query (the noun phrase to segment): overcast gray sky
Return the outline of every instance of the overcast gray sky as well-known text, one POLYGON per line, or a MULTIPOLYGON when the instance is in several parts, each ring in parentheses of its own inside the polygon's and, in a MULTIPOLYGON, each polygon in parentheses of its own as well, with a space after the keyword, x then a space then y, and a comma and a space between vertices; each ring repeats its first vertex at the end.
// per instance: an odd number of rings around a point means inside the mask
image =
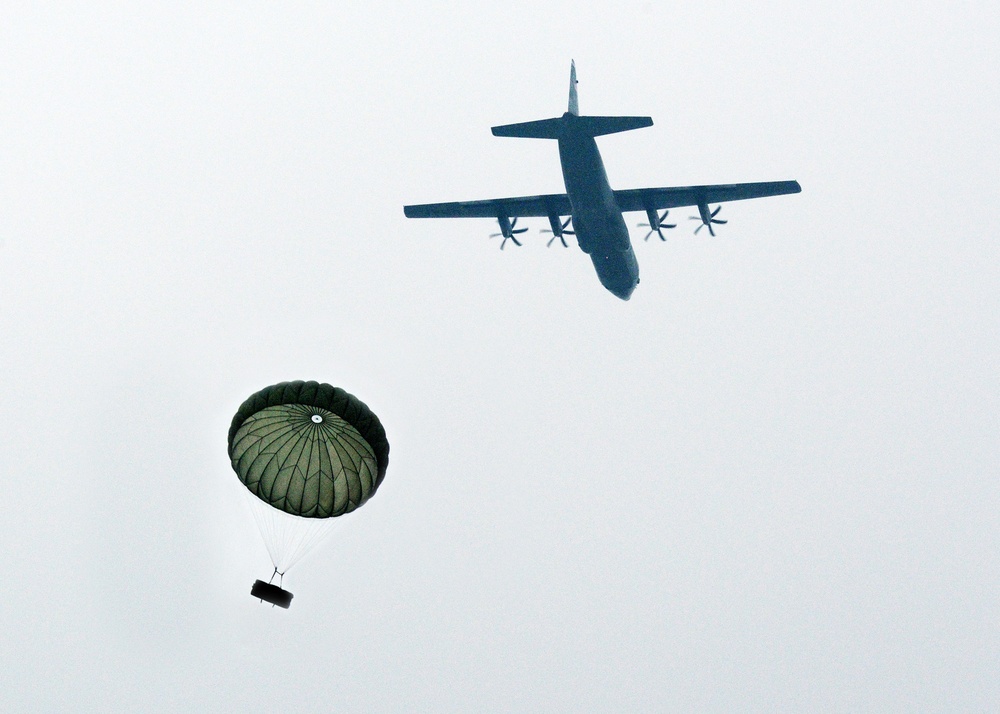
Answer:
POLYGON ((6 711, 887 711, 984 711, 1000 709, 999 359, 1000 12, 992 2, 733 2, 271 4, 267 3, 7 3, 0 11, 0 464, 3 479, 0 705, 6 711), (605 292, 579 249, 547 249, 536 219, 522 249, 498 251, 495 221, 407 221, 402 204, 563 191, 554 142, 492 138, 489 126, 562 114, 571 57, 577 61, 583 113, 652 115, 654 127, 598 140, 613 188, 799 179, 803 194, 725 205, 719 237, 693 236, 686 208, 666 245, 633 233, 642 282, 627 304, 605 292), (393 451, 380 492, 289 574, 291 610, 270 609, 249 598, 252 579, 270 574, 270 563, 225 455, 228 422, 243 399, 264 386, 293 378, 327 381, 360 396, 383 420, 393 451))

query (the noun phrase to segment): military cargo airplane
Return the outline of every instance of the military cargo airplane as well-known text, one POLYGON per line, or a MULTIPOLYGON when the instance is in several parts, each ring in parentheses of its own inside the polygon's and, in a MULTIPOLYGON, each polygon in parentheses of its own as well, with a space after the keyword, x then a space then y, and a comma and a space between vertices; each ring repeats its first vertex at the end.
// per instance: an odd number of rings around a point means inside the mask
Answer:
POLYGON ((518 246, 523 245, 518 238, 527 228, 517 228, 518 217, 548 217, 552 237, 549 246, 557 238, 568 248, 564 235, 575 235, 579 247, 590 256, 602 286, 620 298, 628 301, 639 280, 637 263, 623 216, 624 212, 645 211, 648 221, 647 241, 654 232, 664 241, 663 229, 676 227, 666 222, 668 209, 696 205, 700 216, 690 218, 700 221, 694 233, 705 227, 715 237, 713 225, 724 224, 725 220, 716 217, 721 206, 711 211, 708 204, 801 192, 798 181, 789 181, 617 190, 612 190, 594 137, 651 126, 651 117, 623 116, 580 116, 575 63, 571 62, 568 110, 561 117, 493 127, 492 134, 501 137, 557 139, 566 193, 404 206, 404 213, 409 218, 483 217, 496 219, 499 224, 502 250, 508 240, 518 246))

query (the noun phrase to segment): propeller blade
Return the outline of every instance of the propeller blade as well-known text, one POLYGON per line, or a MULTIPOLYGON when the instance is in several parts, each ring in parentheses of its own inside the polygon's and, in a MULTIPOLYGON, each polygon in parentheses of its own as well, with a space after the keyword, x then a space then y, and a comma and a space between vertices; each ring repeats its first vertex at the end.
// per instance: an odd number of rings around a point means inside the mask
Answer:
POLYGON ((513 236, 516 234, 521 234, 526 232, 529 230, 527 227, 516 229, 518 219, 515 216, 509 224, 509 233, 503 233, 504 228, 503 221, 501 221, 501 233, 491 233, 489 238, 503 236, 504 239, 501 244, 501 250, 503 250, 508 239, 513 241, 518 246, 523 245, 513 236))
POLYGON ((645 222, 637 224, 637 227, 646 227, 651 229, 646 238, 647 241, 649 237, 654 232, 658 233, 663 241, 667 240, 662 236, 662 229, 666 228, 667 229, 676 228, 677 224, 672 224, 664 223, 669 213, 669 210, 664 210, 663 214, 656 217, 656 223, 645 223, 645 222))
POLYGON ((714 237, 716 235, 712 226, 712 224, 726 224, 727 220, 715 218, 723 206, 719 205, 715 210, 708 214, 707 221, 700 216, 690 216, 690 220, 696 220, 700 221, 700 225, 695 229, 694 233, 698 234, 702 227, 707 226, 710 234, 714 237))
POLYGON ((550 216, 550 224, 554 230, 550 229, 540 229, 544 233, 552 233, 553 237, 547 242, 547 247, 551 247, 556 238, 559 238, 564 247, 569 247, 564 237, 566 235, 575 235, 574 231, 565 229, 570 225, 573 216, 570 216, 563 222, 559 224, 558 217, 550 216))

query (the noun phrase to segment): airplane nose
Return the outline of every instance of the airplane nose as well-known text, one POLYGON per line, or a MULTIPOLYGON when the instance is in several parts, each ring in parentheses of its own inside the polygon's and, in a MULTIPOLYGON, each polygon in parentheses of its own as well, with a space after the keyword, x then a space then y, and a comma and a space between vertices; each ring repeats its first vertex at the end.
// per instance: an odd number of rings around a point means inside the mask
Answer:
POLYGON ((627 281, 621 281, 613 284, 605 284, 606 289, 617 297, 624 301, 628 301, 635 289, 637 282, 627 281))
POLYGON ((630 285, 622 289, 614 292, 615 295, 624 301, 628 301, 633 293, 635 287, 634 285, 630 285))
POLYGON ((638 267, 631 252, 611 251, 607 254, 591 254, 591 258, 601 283, 610 292, 622 300, 628 300, 638 283, 638 267))

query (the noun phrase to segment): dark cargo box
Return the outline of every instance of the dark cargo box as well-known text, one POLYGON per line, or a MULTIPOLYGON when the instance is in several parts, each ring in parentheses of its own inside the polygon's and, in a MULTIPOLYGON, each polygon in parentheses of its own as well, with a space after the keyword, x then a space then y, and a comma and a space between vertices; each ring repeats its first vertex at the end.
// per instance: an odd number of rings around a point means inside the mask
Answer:
POLYGON ((286 609, 289 608, 293 594, 277 586, 260 580, 256 580, 251 589, 251 595, 262 600, 286 609))

